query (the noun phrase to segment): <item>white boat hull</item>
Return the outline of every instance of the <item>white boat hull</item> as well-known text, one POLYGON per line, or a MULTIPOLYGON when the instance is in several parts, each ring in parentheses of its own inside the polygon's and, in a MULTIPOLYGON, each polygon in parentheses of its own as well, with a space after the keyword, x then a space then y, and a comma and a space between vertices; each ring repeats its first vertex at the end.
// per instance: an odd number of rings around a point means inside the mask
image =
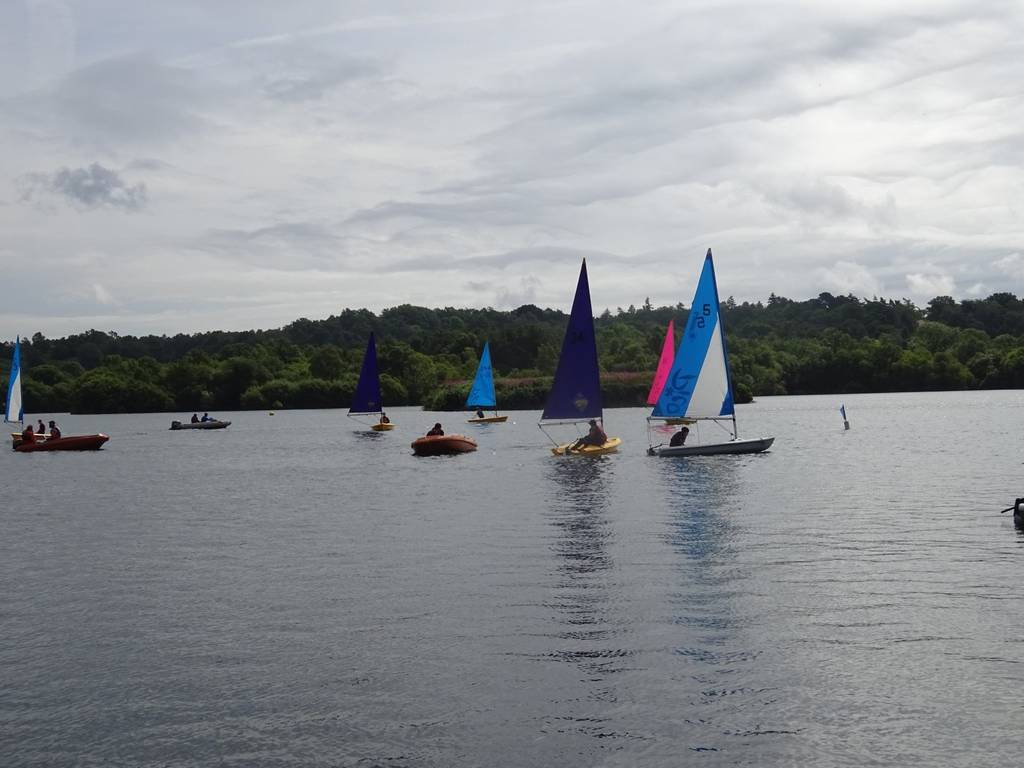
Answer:
POLYGON ((739 439, 721 443, 710 443, 678 446, 674 447, 668 446, 651 447, 648 451, 649 455, 664 457, 699 456, 756 453, 768 450, 774 441, 774 437, 746 439, 739 439))

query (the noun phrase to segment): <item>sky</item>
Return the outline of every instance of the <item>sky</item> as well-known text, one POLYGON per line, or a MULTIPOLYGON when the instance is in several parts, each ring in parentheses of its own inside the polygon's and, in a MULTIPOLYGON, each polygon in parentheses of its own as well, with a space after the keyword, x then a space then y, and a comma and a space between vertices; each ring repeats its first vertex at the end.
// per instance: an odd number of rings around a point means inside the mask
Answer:
POLYGON ((513 308, 525 302, 568 310, 582 257, 587 259, 594 309, 690 303, 706 248, 714 249, 720 296, 762 302, 772 293, 800 300, 825 292, 926 302, 937 294, 976 299, 1000 290, 1024 295, 1024 3, 977 0, 649 2, 489 0, 180 0, 161 4, 122 0, 0 0, 0 267, 4 285, 0 339, 40 332, 52 337, 94 328, 134 334, 279 327, 299 317, 320 318, 351 308, 399 305, 513 308))

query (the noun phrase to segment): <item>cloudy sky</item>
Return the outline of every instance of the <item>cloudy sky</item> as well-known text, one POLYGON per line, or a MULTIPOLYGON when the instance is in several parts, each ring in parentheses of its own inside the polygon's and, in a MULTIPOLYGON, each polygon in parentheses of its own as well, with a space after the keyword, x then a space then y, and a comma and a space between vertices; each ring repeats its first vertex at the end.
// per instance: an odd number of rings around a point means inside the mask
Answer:
POLYGON ((540 305, 568 308, 581 256, 588 259, 594 308, 690 301, 705 248, 714 248, 721 295, 761 301, 772 292, 801 300, 826 291, 926 301, 939 293, 966 299, 1004 289, 1024 295, 1024 3, 976 0, 709 1, 529 0, 180 0, 158 4, 124 0, 0 0, 0 263, 5 285, 0 338, 40 331, 51 337, 91 328, 129 333, 277 327, 300 316, 321 318, 347 307, 540 305))

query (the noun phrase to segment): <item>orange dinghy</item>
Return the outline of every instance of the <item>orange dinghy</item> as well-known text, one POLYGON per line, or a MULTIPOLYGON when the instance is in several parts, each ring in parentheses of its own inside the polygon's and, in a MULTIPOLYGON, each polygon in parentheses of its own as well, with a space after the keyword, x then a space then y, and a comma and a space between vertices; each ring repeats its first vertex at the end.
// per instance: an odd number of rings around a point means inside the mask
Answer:
POLYGON ((109 441, 109 436, 101 433, 92 435, 85 435, 63 436, 56 439, 48 438, 44 441, 39 441, 28 443, 16 440, 13 447, 16 452, 58 451, 76 451, 99 450, 105 442, 109 441))
POLYGON ((477 450, 477 443, 469 437, 462 435, 438 435, 421 437, 411 443, 411 447, 415 455, 422 456, 436 456, 471 452, 477 450))

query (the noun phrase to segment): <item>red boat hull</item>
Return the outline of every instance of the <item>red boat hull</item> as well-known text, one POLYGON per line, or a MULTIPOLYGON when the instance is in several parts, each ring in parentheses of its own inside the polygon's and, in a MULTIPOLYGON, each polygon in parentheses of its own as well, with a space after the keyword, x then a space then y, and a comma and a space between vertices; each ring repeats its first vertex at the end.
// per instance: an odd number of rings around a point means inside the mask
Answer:
POLYGON ((469 437, 462 435, 439 435, 422 437, 412 442, 411 446, 414 453, 419 456, 436 456, 471 452, 477 450, 477 443, 469 437))
POLYGON ((47 439, 41 442, 19 443, 14 446, 14 450, 18 452, 61 451, 75 451, 98 450, 109 440, 109 436, 102 434, 67 436, 56 439, 47 439))

